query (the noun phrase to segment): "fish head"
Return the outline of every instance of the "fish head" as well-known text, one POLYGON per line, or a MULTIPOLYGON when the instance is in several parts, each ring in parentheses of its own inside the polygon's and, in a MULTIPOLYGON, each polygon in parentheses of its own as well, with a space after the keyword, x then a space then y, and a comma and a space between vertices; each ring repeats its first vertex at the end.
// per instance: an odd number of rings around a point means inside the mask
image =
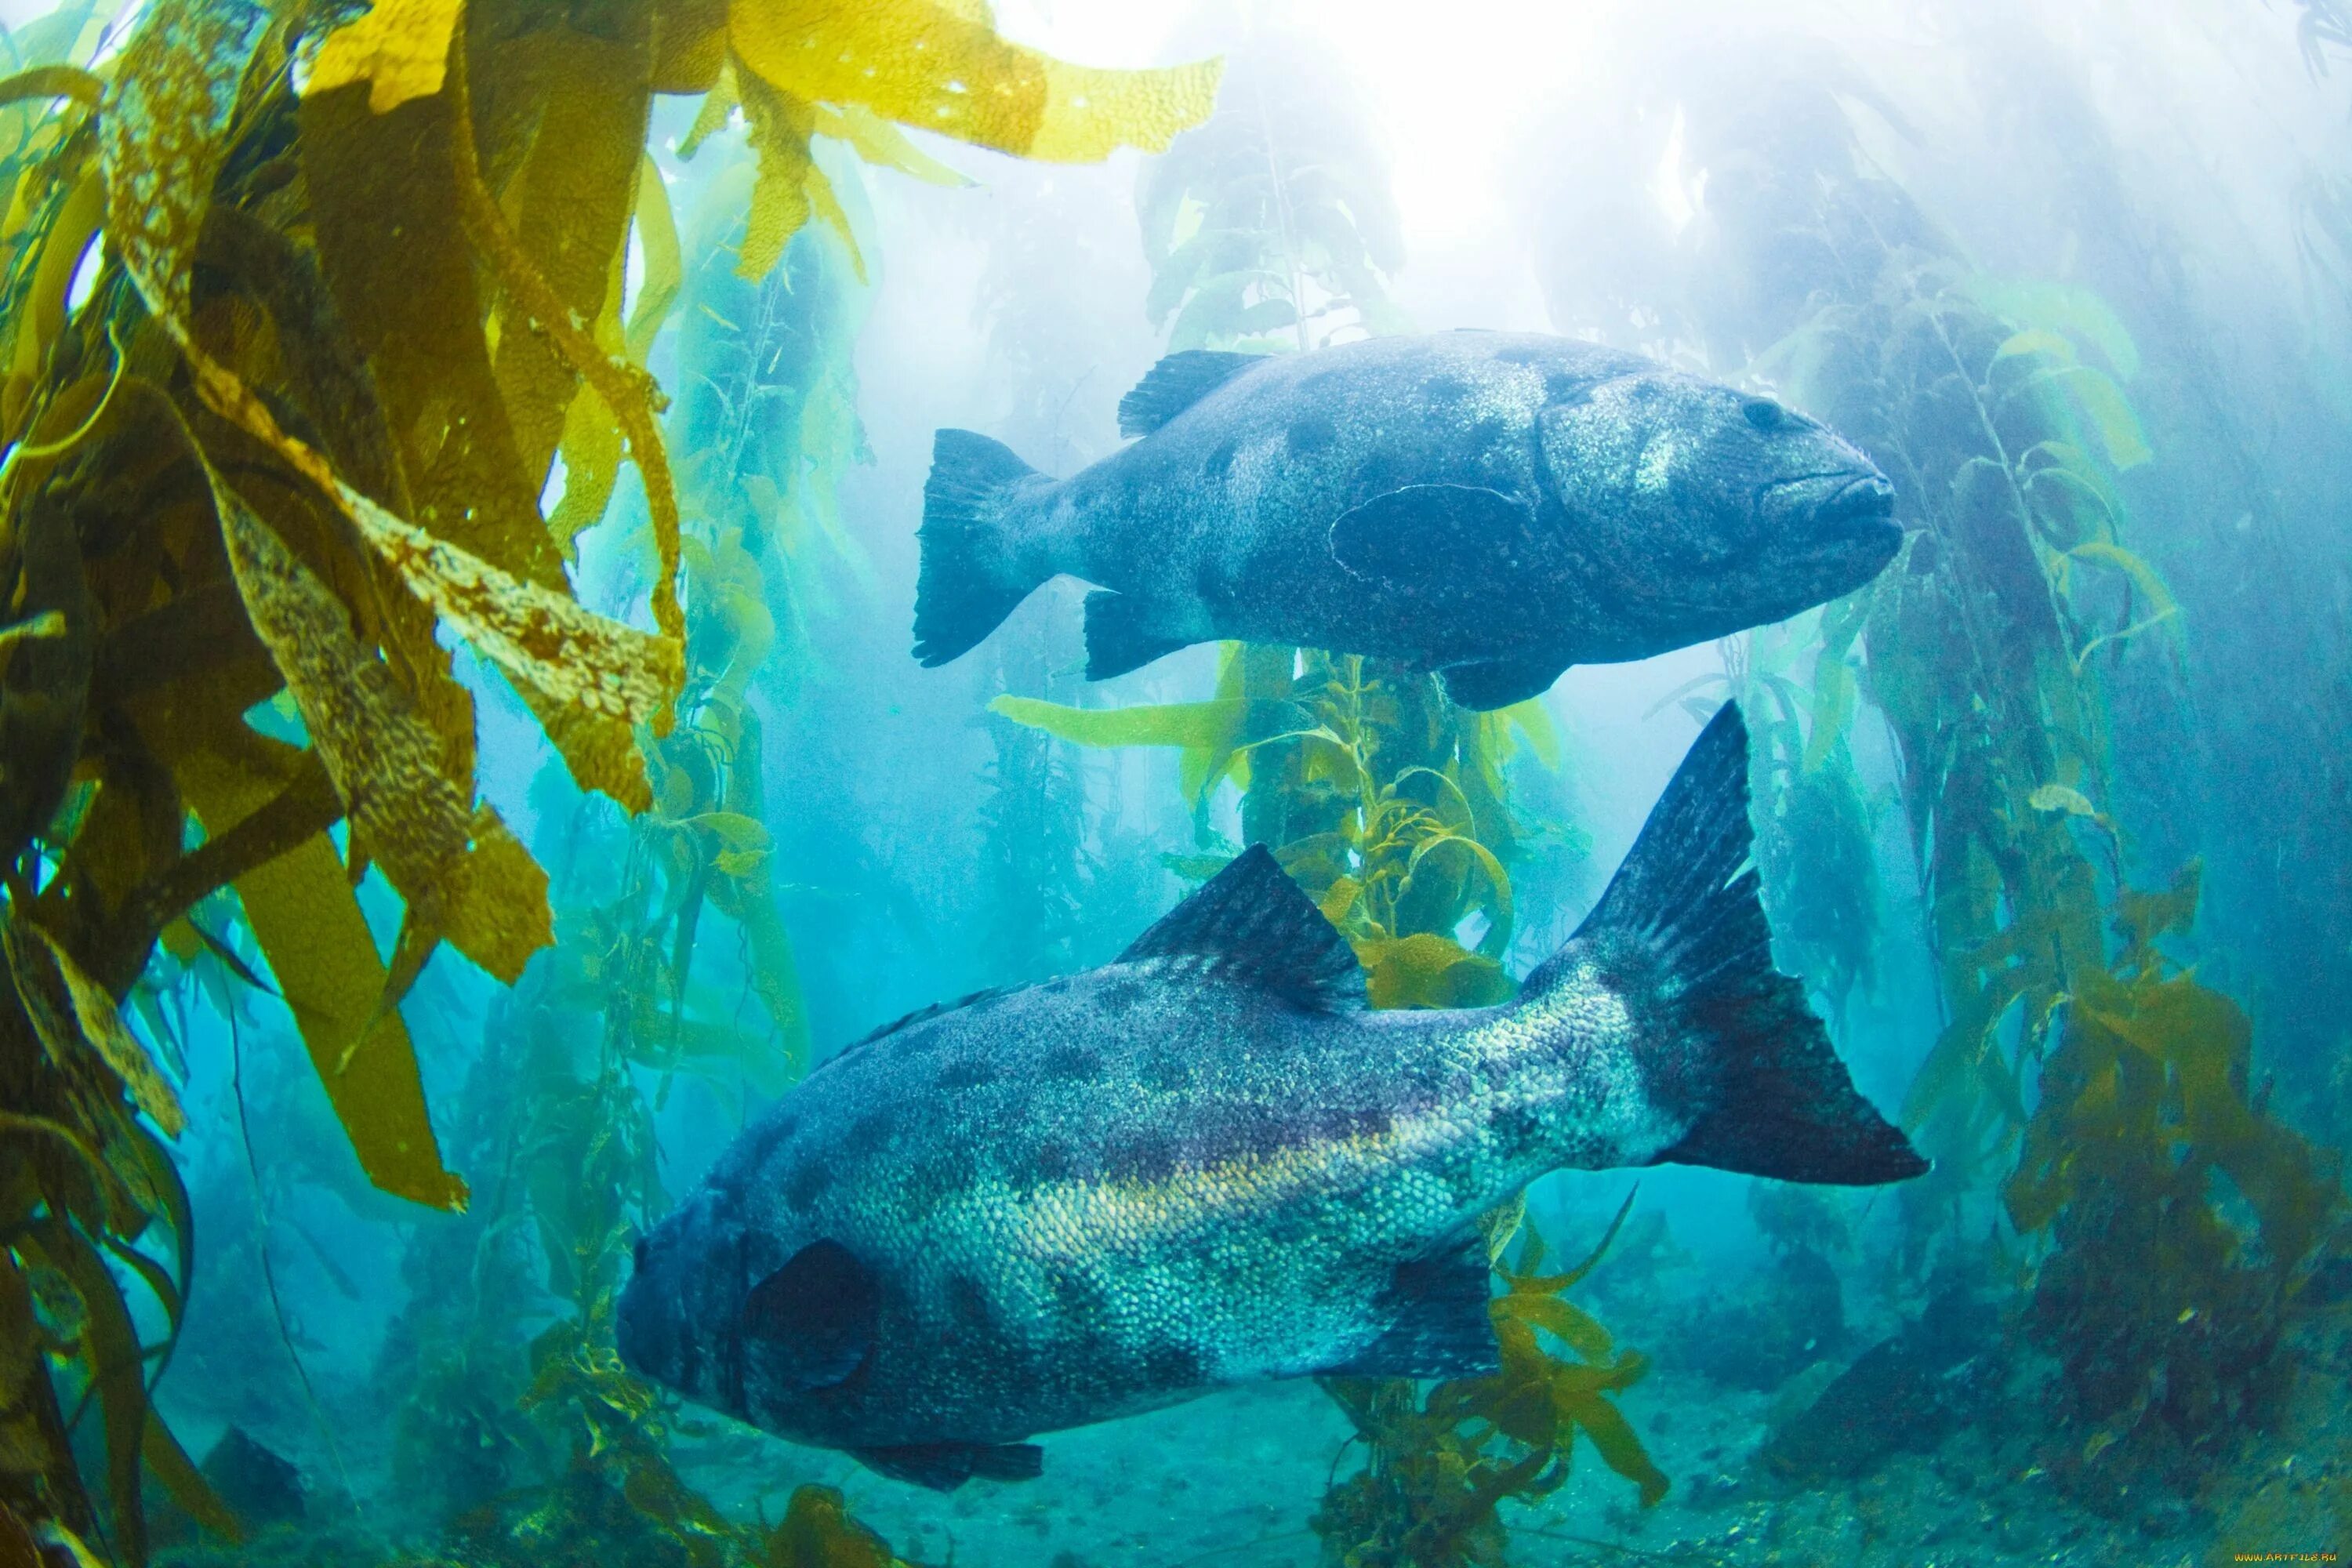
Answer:
POLYGON ((635 1373, 710 1406, 740 1415, 738 1382, 729 1372, 741 1361, 733 1326, 738 1312, 744 1240, 741 1226, 722 1213, 714 1194, 706 1190, 638 1238, 634 1248, 634 1269, 619 1298, 614 1328, 621 1360, 635 1373))
POLYGON ((1786 617, 1863 586, 1889 563, 1902 541, 1891 483, 1866 456, 1826 426, 1774 401, 1658 366, 1602 380, 1544 411, 1539 430, 1548 474, 1611 581, 1633 630, 1662 647, 1682 646, 1786 617))
POLYGON ((850 1249, 828 1237, 795 1242, 740 1222, 727 1188, 708 1187, 637 1242, 633 1272, 616 1308, 616 1341, 623 1362, 638 1374, 759 1426, 788 1436, 806 1433, 814 1415, 811 1397, 840 1386, 866 1366, 875 1348, 881 1295, 878 1279, 850 1249))

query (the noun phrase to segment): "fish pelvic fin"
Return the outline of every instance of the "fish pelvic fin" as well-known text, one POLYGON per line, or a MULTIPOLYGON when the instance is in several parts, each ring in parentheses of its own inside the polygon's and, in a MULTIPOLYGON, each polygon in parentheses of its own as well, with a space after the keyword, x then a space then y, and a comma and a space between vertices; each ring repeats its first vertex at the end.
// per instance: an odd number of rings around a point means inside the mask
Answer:
POLYGON ((887 1447, 863 1447, 850 1450, 854 1458, 881 1476, 940 1491, 952 1491, 971 1478, 1013 1481, 1036 1479, 1043 1470, 1043 1450, 1031 1444, 987 1445, 960 1442, 940 1442, 887 1447))
POLYGON ((1154 624, 1154 610, 1149 602, 1123 593, 1099 588, 1088 594, 1084 605, 1086 644, 1087 651, 1087 678, 1090 680, 1107 679, 1131 671, 1189 645, 1191 639, 1165 633, 1154 624))
POLYGON ((926 485, 915 621, 915 658, 927 668, 952 661, 984 639, 1042 581, 1021 569, 1005 538, 1004 521, 1009 506, 1025 493, 1050 482, 1001 443, 967 430, 942 428, 936 433, 932 468, 926 485))
POLYGON ((1750 852, 1747 729, 1737 704, 1726 704, 1694 744, 1600 901, 1565 947, 1529 975, 1526 994, 1536 998, 1570 984, 1595 981, 1623 998, 1636 1020, 1632 1049, 1650 1100, 1686 1130, 1651 1162, 1696 1164, 1791 1181, 1847 1185, 1882 1184, 1921 1174, 1928 1164, 1857 1090, 1798 981, 1777 971, 1750 852))
POLYGON ((1474 1241, 1401 1265, 1373 1307, 1386 1325, 1377 1337, 1345 1362, 1322 1369, 1322 1376, 1454 1378, 1492 1374, 1502 1369, 1490 1310, 1491 1263, 1482 1241, 1474 1241))

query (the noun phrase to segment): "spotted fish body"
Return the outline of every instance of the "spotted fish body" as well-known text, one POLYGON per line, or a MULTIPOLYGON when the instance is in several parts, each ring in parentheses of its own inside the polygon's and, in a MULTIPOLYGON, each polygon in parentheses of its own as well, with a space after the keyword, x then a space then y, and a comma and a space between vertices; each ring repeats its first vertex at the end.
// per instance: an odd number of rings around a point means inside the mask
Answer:
POLYGON ((917 614, 918 658, 941 663, 981 641, 1035 585, 1064 573, 1101 585, 1087 602, 1088 676, 1100 679, 1202 639, 1240 638, 1388 657, 1444 674, 1455 700, 1484 709, 1540 692, 1570 664, 1634 659, 1781 618, 1860 586, 1885 566, 1900 540, 1885 477, 1847 442, 1780 405, 1598 345, 1530 333, 1456 332, 1361 342, 1284 358, 1191 351, 1170 356, 1122 404, 1122 431, 1140 439, 1064 481, 1048 480, 985 437, 941 430, 927 499, 917 614))
POLYGON ((1729 708, 1697 746, 1599 910, 1512 1005, 1452 1012, 1367 1013, 1351 952, 1262 848, 1251 850, 1105 968, 916 1016, 846 1050, 811 1075, 725 1153, 702 1189, 646 1239, 621 1307, 620 1348, 637 1369, 774 1433, 856 1452, 881 1470, 937 1485, 1031 1468, 1028 1436, 1144 1410, 1234 1384, 1318 1373, 1462 1376, 1494 1365, 1486 1260, 1475 1223, 1544 1172, 1684 1160, 1816 1182, 1883 1183, 1923 1168, 1907 1145, 1855 1092, 1792 982, 1772 972, 1752 873, 1731 876, 1747 854, 1744 731, 1729 708))

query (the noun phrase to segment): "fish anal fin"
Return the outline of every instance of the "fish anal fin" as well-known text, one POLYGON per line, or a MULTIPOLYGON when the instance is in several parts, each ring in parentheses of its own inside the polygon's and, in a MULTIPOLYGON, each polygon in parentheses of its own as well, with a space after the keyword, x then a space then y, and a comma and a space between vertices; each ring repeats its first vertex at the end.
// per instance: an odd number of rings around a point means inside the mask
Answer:
POLYGON ((879 1288, 872 1273, 845 1246, 823 1238, 800 1249, 782 1266, 763 1278, 747 1292, 739 1321, 748 1368, 764 1381, 803 1390, 835 1386, 845 1381, 863 1364, 873 1347, 879 1308, 879 1288))
POLYGON ((1085 602, 1085 636, 1087 650, 1087 678, 1091 680, 1107 679, 1133 670, 1189 645, 1191 639, 1163 631, 1157 623, 1154 605, 1148 599, 1100 588, 1088 594, 1085 602))
POLYGON ((953 1490, 966 1480, 976 1478, 1009 1481, 1034 1479, 1043 1473, 1043 1450, 1033 1444, 987 1445, 954 1442, 850 1449, 854 1458, 882 1476, 944 1492, 953 1490))
POLYGON ((1158 430, 1237 374, 1269 356, 1223 351, 1195 349, 1177 352, 1162 357, 1122 399, 1118 409, 1121 436, 1137 438, 1158 430))
POLYGON ((1374 1305, 1375 1317, 1385 1316, 1388 1324, 1374 1341, 1342 1363, 1323 1369, 1328 1375, 1432 1378, 1486 1375, 1500 1370, 1499 1353, 1489 1310, 1491 1267, 1482 1242, 1475 1241, 1457 1249, 1403 1263, 1374 1305))
POLYGON ((1484 711, 1503 708, 1540 695, 1557 682, 1567 666, 1550 655, 1486 660, 1446 666, 1440 672, 1448 698, 1463 709, 1484 711))
POLYGON ((1365 977, 1350 946, 1262 844, 1251 847, 1144 933, 1120 955, 1119 963, 1159 959, 1195 959, 1212 977, 1260 987, 1302 1006, 1329 1011, 1361 1005, 1365 977))
POLYGON ((1333 556, 1347 572, 1395 593, 1428 598, 1433 605, 1466 606, 1493 599, 1497 589, 1538 566, 1540 551, 1534 510, 1527 501, 1491 489, 1451 484, 1417 484, 1381 493, 1346 511, 1330 526, 1329 543, 1333 556))

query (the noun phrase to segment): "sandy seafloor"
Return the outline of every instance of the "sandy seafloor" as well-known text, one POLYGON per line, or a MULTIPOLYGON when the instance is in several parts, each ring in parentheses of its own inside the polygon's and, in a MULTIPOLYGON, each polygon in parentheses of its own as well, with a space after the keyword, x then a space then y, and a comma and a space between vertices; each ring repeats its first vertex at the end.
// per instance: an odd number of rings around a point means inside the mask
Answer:
MULTIPOLYGON (((1570 1483, 1536 1508, 1506 1507, 1514 1568, 1657 1563, 1819 1568, 2204 1568, 2259 1561, 2352 1561, 2352 1316, 2339 1310, 2295 1336, 2308 1371, 2284 1415, 2266 1433, 2250 1434, 2195 1499, 2124 1497, 2116 1518, 2072 1504, 2051 1482, 2036 1404, 2053 1369, 2031 1360, 2011 1367, 1989 1419, 1958 1431, 1929 1453, 1895 1453, 1861 1479, 1801 1491, 1769 1480, 1753 1459, 1791 1390, 1755 1394, 1660 1368, 1622 1403, 1675 1488, 1655 1509, 1639 1510, 1632 1489, 1581 1447, 1570 1483)), ((1319 1568, 1322 1544, 1307 1527, 1349 1430, 1339 1410, 1312 1383, 1300 1381, 1225 1392, 1160 1412, 1045 1437, 1045 1475, 1023 1484, 975 1482, 944 1497, 884 1479, 845 1459, 762 1438, 743 1440, 775 1458, 776 1488, 764 1500, 772 1518, 792 1486, 814 1479, 842 1487, 855 1513, 913 1561, 979 1568, 1319 1568)), ((741 1488, 747 1448, 730 1439, 723 1465, 698 1475, 734 1506, 759 1506, 741 1488)), ((1831 1368, 1793 1378, 1817 1388, 1831 1368)))

